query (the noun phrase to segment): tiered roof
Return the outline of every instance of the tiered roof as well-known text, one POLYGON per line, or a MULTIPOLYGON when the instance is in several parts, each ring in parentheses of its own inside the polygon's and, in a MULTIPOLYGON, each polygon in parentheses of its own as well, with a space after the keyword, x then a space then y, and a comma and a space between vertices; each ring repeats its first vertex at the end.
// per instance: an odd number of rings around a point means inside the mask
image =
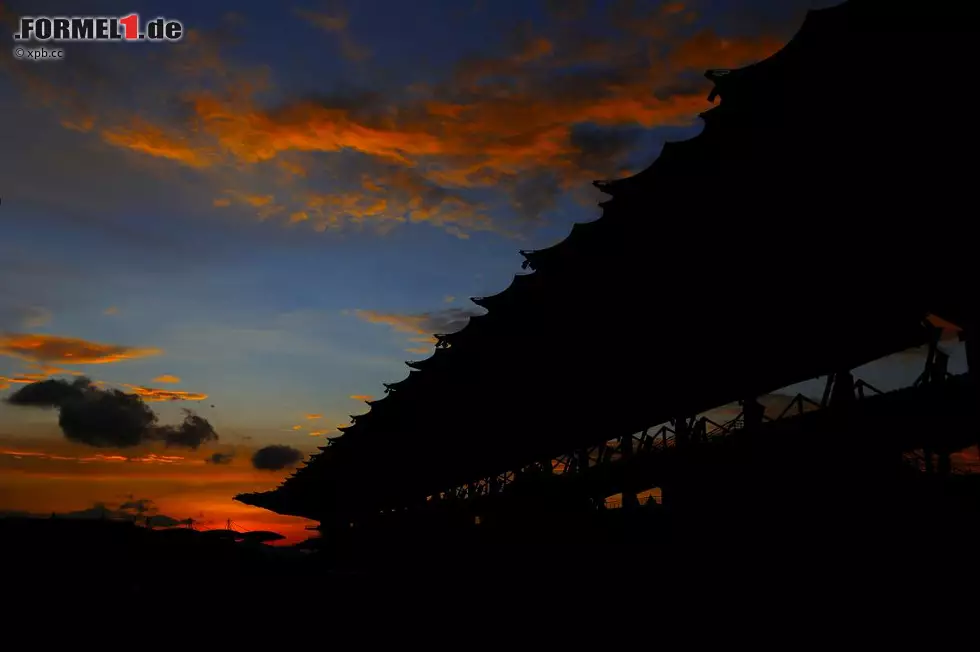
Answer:
POLYGON ((941 91, 951 88, 975 31, 960 3, 935 1, 923 9, 887 0, 853 0, 843 5, 810 13, 798 35, 782 50, 763 62, 739 70, 707 72, 721 103, 703 114, 704 131, 692 140, 667 144, 655 163, 634 177, 595 184, 610 196, 598 221, 575 225, 567 239, 545 250, 522 252, 532 273, 519 274, 501 294, 473 300, 488 311, 455 334, 440 334, 434 356, 410 364, 408 378, 385 386, 387 394, 274 492, 237 496, 243 502, 320 520, 407 506, 438 492, 656 424, 833 371, 853 367, 920 342, 923 315, 932 311, 966 325, 975 313, 966 291, 972 243, 937 227, 971 204, 960 161, 973 153, 951 138, 930 133, 953 120, 941 91))

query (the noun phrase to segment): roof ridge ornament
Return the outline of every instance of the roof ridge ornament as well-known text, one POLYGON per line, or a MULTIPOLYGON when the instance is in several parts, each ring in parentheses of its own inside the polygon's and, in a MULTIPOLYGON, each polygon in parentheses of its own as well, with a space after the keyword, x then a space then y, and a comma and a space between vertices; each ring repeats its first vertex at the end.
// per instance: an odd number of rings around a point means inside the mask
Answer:
POLYGON ((707 99, 709 102, 713 103, 719 94, 719 89, 716 87, 718 82, 725 77, 731 74, 732 70, 730 69, 710 69, 705 72, 705 77, 717 84, 712 90, 707 99))
POLYGON ((518 251, 525 259, 521 265, 521 269, 524 270, 528 269, 529 266, 534 270, 531 260, 533 256, 537 250, 525 250, 523 249, 518 251))

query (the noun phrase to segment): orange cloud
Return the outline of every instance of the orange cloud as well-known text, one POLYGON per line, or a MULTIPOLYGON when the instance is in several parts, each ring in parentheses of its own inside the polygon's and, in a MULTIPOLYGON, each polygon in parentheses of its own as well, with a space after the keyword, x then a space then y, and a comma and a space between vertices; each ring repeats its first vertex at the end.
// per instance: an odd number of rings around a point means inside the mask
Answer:
MULTIPOLYGON (((214 202, 218 206, 240 205, 265 219, 275 217, 288 224, 304 224, 317 231, 368 226, 382 233, 406 223, 428 223, 463 238, 476 231, 514 232, 501 218, 491 221, 478 189, 494 189, 508 201, 516 217, 535 218, 555 205, 556 196, 589 180, 620 174, 632 141, 611 152, 605 139, 590 143, 578 133, 583 125, 606 127, 687 125, 708 106, 706 80, 691 84, 691 73, 711 67, 733 67, 767 57, 783 44, 771 35, 727 37, 690 24, 694 16, 681 2, 670 2, 644 12, 623 13, 624 2, 605 17, 618 31, 605 38, 583 36, 581 26, 543 25, 539 34, 518 31, 508 50, 496 56, 467 59, 441 85, 410 84, 405 94, 381 107, 355 98, 338 102, 299 100, 269 109, 254 94, 268 85, 262 76, 231 75, 220 53, 220 40, 193 33, 169 50, 164 71, 189 84, 182 96, 191 114, 184 125, 150 123, 144 118, 117 120, 99 130, 104 140, 114 146, 183 164, 227 182, 226 170, 273 170, 275 189, 249 183, 262 192, 234 190, 214 202), (349 153, 360 154, 348 178, 339 178, 336 190, 326 193, 305 181, 306 168, 292 160, 306 153, 349 153)), ((336 38, 346 55, 360 59, 368 54, 351 40, 347 13, 333 7, 325 13, 299 9, 297 15, 336 38)), ((564 16, 584 16, 579 2, 564 16)), ((111 113, 99 120, 113 122, 111 113)))
POLYGON ((65 119, 60 122, 62 126, 67 129, 84 133, 91 131, 95 125, 95 120, 90 116, 83 116, 77 120, 65 119))
POLYGON ((168 131, 139 119, 135 119, 129 126, 106 129, 101 132, 102 139, 111 145, 153 156, 173 160, 195 168, 208 167, 216 162, 215 156, 191 144, 187 137, 175 131, 168 131))
POLYGON ((105 364, 158 355, 162 353, 161 349, 151 348, 141 348, 97 343, 75 338, 38 334, 5 333, 0 335, 0 354, 36 363, 55 362, 63 364, 105 364))
POLYGON ((147 402, 191 401, 201 401, 208 398, 208 394, 181 391, 169 390, 124 384, 122 385, 147 402))
POLYGON ((18 459, 26 457, 44 460, 85 462, 131 462, 165 464, 173 464, 183 462, 186 458, 181 456, 163 455, 152 453, 134 456, 130 456, 115 454, 106 454, 98 453, 93 455, 79 456, 71 456, 35 451, 0 449, 0 454, 18 459))
POLYGON ((741 38, 727 39, 707 29, 680 43, 673 51, 668 60, 670 67, 681 69, 706 69, 714 67, 734 67, 734 65, 764 59, 776 52, 784 44, 782 40, 766 35, 753 38, 741 38))
POLYGON ((330 431, 317 430, 316 431, 312 431, 308 433, 310 437, 315 437, 322 436, 326 434, 330 431))
POLYGON ((398 168, 376 176, 363 175, 357 189, 330 193, 306 192, 293 199, 302 208, 291 216, 290 223, 309 222, 315 230, 321 232, 350 225, 357 226, 369 225, 382 235, 399 224, 423 222, 438 226, 459 237, 466 237, 470 231, 484 231, 494 229, 485 206, 442 188, 410 169, 398 168))
POLYGON ((369 310, 358 310, 354 313, 362 319, 370 323, 387 325, 397 332, 425 334, 428 332, 427 327, 426 318, 424 314, 415 315, 405 314, 385 313, 369 310))
POLYGON ((348 19, 346 14, 331 15, 326 13, 297 9, 296 15, 306 20, 312 24, 328 32, 340 32, 347 29, 348 19))
POLYGON ((167 384, 176 384, 181 382, 180 378, 174 375, 168 374, 164 374, 153 379, 155 382, 167 384))
POLYGON ((263 207, 272 204, 275 199, 273 195, 242 195, 241 199, 245 202, 255 207, 263 207))
POLYGON ((103 314, 108 315, 113 315, 118 314, 119 311, 117 307, 113 306, 111 306, 105 309, 103 314))
POLYGON ((365 123, 357 119, 347 110, 330 108, 310 102, 299 103, 283 110, 283 114, 265 114, 246 107, 232 105, 215 96, 203 95, 197 98, 194 108, 211 134, 215 136, 224 149, 244 161, 254 163, 272 159, 284 151, 335 152, 346 148, 404 163, 410 162, 406 155, 432 155, 449 153, 445 139, 423 130, 421 125, 408 128, 365 123), (251 131, 251 138, 246 141, 241 139, 246 130, 251 131))
POLYGON ((352 395, 351 394, 350 399, 361 401, 368 401, 372 400, 373 397, 368 395, 352 395))
POLYGON ((6 389, 10 388, 12 384, 30 384, 47 378, 47 374, 26 374, 24 375, 16 376, 12 377, 0 376, 0 389, 6 389))
POLYGON ((313 413, 311 414, 306 414, 305 417, 310 420, 314 420, 319 419, 323 417, 323 415, 318 413, 313 413))
POLYGON ((203 450, 185 457, 172 455, 167 450, 150 448, 125 454, 107 450, 94 455, 88 447, 63 440, 51 440, 41 450, 36 439, 24 437, 18 440, 0 438, 0 494, 5 497, 4 509, 40 514, 62 513, 89 508, 94 503, 116 505, 128 499, 127 492, 138 492, 140 497, 152 499, 160 512, 179 518, 191 517, 199 528, 221 527, 228 517, 245 529, 278 531, 294 543, 310 536, 304 528, 314 524, 304 519, 285 517, 234 502, 231 497, 238 493, 273 489, 287 472, 278 474, 253 470, 249 461, 252 451, 249 447, 235 448, 229 464, 214 465, 205 462, 212 452, 203 450))
POLYGON ((278 166, 286 173, 297 177, 306 177, 308 173, 307 169, 298 162, 282 158, 277 161, 278 166))
MULTIPOLYGON (((441 310, 414 314, 385 313, 369 310, 357 310, 353 313, 361 319, 370 323, 387 325, 396 332, 413 335, 407 339, 414 343, 433 344, 437 341, 433 334, 445 334, 457 332, 463 328, 472 316, 480 313, 469 309, 461 308, 446 308, 441 310)), ((407 353, 426 354, 432 351, 431 347, 416 347, 406 349, 407 353)))
POLYGON ((23 384, 30 384, 47 378, 47 374, 25 374, 20 376, 10 377, 0 376, 1 379, 10 383, 23 384))
POLYGON ((370 310, 356 310, 354 315, 370 323, 387 325, 397 332, 418 334, 424 337, 412 338, 412 341, 431 342, 437 341, 428 333, 450 333, 455 332, 463 328, 472 316, 481 313, 463 308, 448 308, 440 310, 413 314, 386 313, 370 310))
POLYGON ((291 427, 291 430, 296 431, 302 430, 305 427, 302 425, 295 425, 291 427))
POLYGON ((258 209, 257 213, 260 218, 265 219, 280 213, 285 210, 284 206, 276 202, 274 195, 268 194, 256 194, 227 190, 226 193, 229 197, 214 200, 213 205, 220 207, 226 207, 231 205, 234 201, 242 205, 258 209))
POLYGON ((70 375, 79 376, 84 373, 76 370, 69 370, 53 366, 42 364, 32 363, 27 365, 28 368, 38 371, 38 375, 43 375, 44 377, 56 375, 70 375))

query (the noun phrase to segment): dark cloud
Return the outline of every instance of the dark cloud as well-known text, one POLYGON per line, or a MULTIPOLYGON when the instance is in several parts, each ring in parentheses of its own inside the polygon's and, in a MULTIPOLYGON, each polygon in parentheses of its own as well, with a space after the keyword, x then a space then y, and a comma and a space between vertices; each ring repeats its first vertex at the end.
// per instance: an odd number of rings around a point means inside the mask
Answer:
POLYGON ((50 379, 26 385, 9 396, 5 401, 13 405, 46 408, 58 408, 73 400, 81 400, 84 396, 86 391, 93 389, 90 379, 85 378, 78 378, 71 381, 59 379, 50 379))
POLYGON ((0 511, 0 518, 25 518, 36 517, 37 515, 28 512, 16 510, 7 510, 3 511, 0 511))
POLYGON ((72 380, 50 379, 26 385, 5 399, 9 404, 30 407, 59 409, 59 425, 68 440, 97 447, 123 448, 158 441, 168 446, 196 449, 204 443, 217 441, 218 435, 206 419, 186 409, 184 421, 178 425, 157 425, 157 416, 139 395, 125 393, 119 390, 97 388, 86 377, 72 380))
POLYGON ((573 127, 570 137, 571 143, 576 152, 576 161, 579 166, 585 169, 611 171, 626 158, 642 139, 642 130, 638 128, 603 128, 590 124, 584 124, 573 127))
POLYGON ((163 514, 153 514, 155 515, 148 516, 146 520, 147 525, 155 528, 158 527, 168 528, 188 524, 189 519, 180 520, 163 514))
POLYGON ((222 465, 231 463, 234 457, 234 455, 230 453, 225 453, 215 452, 210 457, 206 458, 205 462, 209 464, 222 465))
POLYGON ((156 508, 152 500, 148 499, 134 499, 130 495, 130 499, 120 505, 119 509, 121 510, 134 512, 138 514, 151 513, 156 511, 156 508))
POLYGON ((297 449, 286 445, 271 445, 260 449, 255 452, 251 460, 254 468, 261 470, 281 470, 298 464, 303 458, 303 453, 297 449))
MULTIPOLYGON (((141 521, 146 525, 152 527, 174 527, 190 523, 190 519, 178 519, 168 515, 160 514, 158 508, 153 500, 145 498, 136 499, 130 496, 128 501, 124 502, 115 510, 109 510, 110 518, 114 518, 135 521, 141 521)), ((104 505, 101 509, 107 509, 104 505)))
POLYGON ((59 426, 69 440, 98 447, 132 447, 143 443, 157 418, 153 411, 137 396, 112 389, 106 390, 90 387, 83 391, 81 397, 70 398, 60 405, 59 426))
POLYGON ((546 170, 540 170, 535 172, 518 177, 510 192, 513 208, 522 219, 530 221, 536 220, 555 206, 558 197, 562 191, 560 179, 556 173, 546 170))
POLYGON ((158 509, 152 500, 144 498, 136 499, 131 497, 116 508, 102 502, 96 502, 90 507, 69 512, 39 514, 27 512, 0 512, 0 517, 46 518, 51 517, 66 519, 101 519, 126 521, 145 524, 154 527, 173 527, 189 523, 190 519, 178 519, 168 515, 158 513, 158 509))
POLYGON ((97 502, 89 508, 62 513, 51 514, 60 518, 83 519, 98 519, 102 518, 127 520, 134 521, 137 517, 130 512, 113 509, 101 502, 97 502))
POLYGON ((207 420, 186 409, 184 411, 185 417, 183 422, 179 425, 155 426, 149 433, 149 438, 162 441, 168 446, 195 449, 207 442, 217 441, 218 437, 217 433, 207 420))

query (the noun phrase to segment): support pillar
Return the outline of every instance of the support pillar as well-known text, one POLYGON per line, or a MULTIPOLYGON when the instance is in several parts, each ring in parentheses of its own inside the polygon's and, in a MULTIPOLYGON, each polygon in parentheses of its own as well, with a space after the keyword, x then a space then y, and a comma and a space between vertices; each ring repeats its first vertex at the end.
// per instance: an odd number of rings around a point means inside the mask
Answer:
POLYGON ((944 381, 948 365, 949 356, 938 348, 942 334, 942 329, 934 326, 930 326, 929 339, 925 363, 923 371, 913 385, 918 386, 927 383, 944 381))
POLYGON ((750 433, 756 432, 763 424, 765 413, 765 407, 759 403, 757 399, 753 397, 744 399, 741 403, 743 410, 743 418, 744 430, 750 433))
POLYGON ((854 403, 856 399, 855 392, 854 378, 850 371, 844 371, 835 373, 833 387, 831 391, 830 401, 830 405, 836 407, 842 407, 854 403))
POLYGON ((672 422, 675 433, 675 444, 678 449, 687 449, 691 442, 691 436, 688 419, 684 417, 674 418, 672 422))
MULTIPOLYGON (((980 347, 974 335, 975 330, 966 330, 961 332, 960 336, 965 345, 967 365, 970 382, 971 382, 976 405, 980 406, 980 347)), ((977 442, 978 452, 980 452, 980 429, 977 433, 977 442)))
POLYGON ((980 345, 972 335, 972 331, 961 331, 960 338, 965 344, 968 371, 975 380, 980 373, 980 345))
POLYGON ((693 436, 694 441, 700 444, 706 444, 708 440, 707 431, 707 420, 705 417, 701 417, 694 423, 693 436))
POLYGON ((622 504, 624 509, 632 509, 640 506, 636 495, 635 485, 632 481, 633 471, 629 462, 633 455, 633 436, 630 434, 622 437, 620 441, 620 450, 625 462, 623 471, 624 475, 624 482, 622 490, 622 504))
POLYGON ((821 402, 821 408, 825 408, 829 405, 835 377, 835 374, 828 374, 823 395, 821 402))
POLYGON ((633 453, 633 439, 632 435, 624 435, 620 440, 620 450, 621 454, 625 457, 631 457, 633 453))
POLYGON ((647 453, 653 448, 654 439, 649 433, 649 427, 643 431, 643 436, 640 443, 639 452, 643 453, 647 453))
POLYGON ((948 372, 949 355, 937 349, 929 375, 930 382, 937 383, 945 382, 948 372))

